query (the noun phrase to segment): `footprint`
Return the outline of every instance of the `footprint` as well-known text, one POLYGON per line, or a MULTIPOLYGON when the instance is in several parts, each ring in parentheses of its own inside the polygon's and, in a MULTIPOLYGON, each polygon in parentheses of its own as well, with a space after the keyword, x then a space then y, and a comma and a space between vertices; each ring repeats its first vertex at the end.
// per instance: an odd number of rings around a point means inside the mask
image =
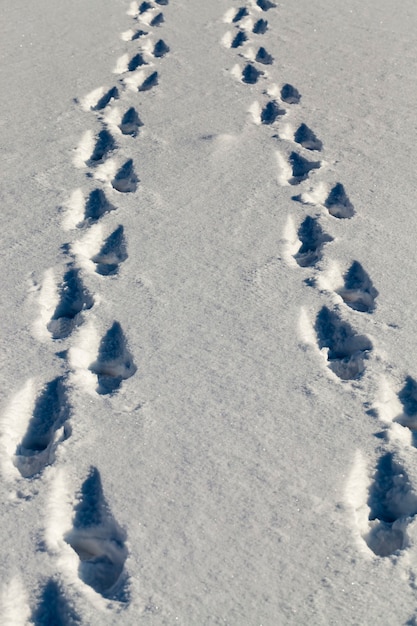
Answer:
POLYGON ((95 189, 90 193, 88 198, 85 204, 85 212, 84 216, 86 221, 92 223, 98 221, 104 214, 117 209, 107 199, 104 193, 101 189, 95 189))
POLYGON ((147 32, 140 29, 139 29, 132 35, 131 40, 132 41, 136 40, 148 34, 147 32))
POLYGON ((63 339, 69 336, 75 327, 82 323, 82 311, 92 308, 94 301, 92 297, 84 286, 80 276, 80 270, 71 266, 64 275, 63 280, 59 288, 59 302, 51 319, 47 325, 49 331, 54 339, 63 339))
POLYGON ((245 17, 249 15, 249 13, 246 7, 241 7, 237 12, 232 20, 233 23, 237 23, 238 22, 245 17))
POLYGON ((161 39, 154 45, 153 56, 156 58, 161 58, 165 56, 169 51, 170 49, 168 45, 161 39))
POLYGON ((268 23, 267 20, 261 19, 260 19, 254 24, 253 31, 251 31, 255 34, 263 34, 267 31, 268 27, 268 23))
POLYGON ((411 430, 413 435, 413 444, 416 445, 417 433, 417 381, 410 376, 407 376, 403 387, 398 394, 398 398, 403 406, 403 413, 394 418, 394 421, 411 430))
POLYGON ((253 65, 249 64, 247 64, 242 73, 242 81, 247 84, 253 84, 257 83, 259 76, 263 74, 263 72, 262 71, 258 71, 253 65))
POLYGON ((283 116, 286 112, 285 109, 281 109, 276 101, 269 101, 262 110, 261 115, 261 122, 266 125, 270 125, 274 123, 279 116, 283 116))
POLYGON ((233 40, 231 44, 231 48, 235 49, 239 47, 248 40, 246 33, 242 31, 239 31, 233 40))
POLYGON ((139 14, 142 14, 149 10, 153 8, 153 5, 149 2, 145 1, 141 3, 141 4, 139 7, 139 14))
POLYGON ((369 276, 358 261, 354 261, 347 272, 344 276, 344 287, 337 292, 348 306, 353 309, 362 312, 372 312, 375 308, 375 300, 379 293, 375 288, 369 276))
POLYGON ((93 109, 91 110, 99 111, 104 109, 111 101, 111 100, 115 100, 119 98, 119 92, 117 88, 118 87, 112 87, 109 91, 104 94, 98 101, 95 106, 91 107, 93 109))
POLYGON ((126 533, 119 525, 112 514, 104 495, 99 471, 95 467, 91 467, 88 475, 81 487, 78 497, 78 502, 74 508, 73 529, 65 535, 65 540, 77 554, 80 560, 79 573, 80 579, 104 597, 116 599, 120 601, 127 601, 123 589, 123 571, 128 552, 125 545, 126 533))
POLYGON ((310 172, 314 169, 319 169, 321 164, 319 161, 310 161, 295 152, 291 152, 289 159, 290 164, 292 169, 292 178, 290 178, 288 182, 292 185, 297 185, 308 178, 310 172))
POLYGON ((87 165, 96 165, 104 161, 109 154, 111 152, 115 150, 117 146, 114 139, 108 130, 102 129, 98 134, 95 146, 87 165))
POLYGON ((300 226, 298 233, 298 237, 302 244, 298 251, 294 256, 294 257, 300 267, 313 267, 322 257, 323 246, 327 243, 333 241, 332 237, 323 231, 319 223, 318 218, 314 218, 307 216, 300 226))
POLYGON ((406 527, 411 517, 417 513, 417 496, 404 469, 390 451, 381 456, 377 464, 369 494, 368 503, 369 509, 370 531, 364 538, 370 549, 377 555, 382 557, 389 556, 399 550, 403 550, 407 545, 407 538, 406 527))
POLYGON ((320 349, 327 349, 327 354, 328 366, 337 376, 343 380, 351 380, 358 377, 365 370, 364 361, 368 353, 373 347, 369 338, 363 335, 358 335, 348 323, 343 321, 335 311, 330 311, 325 305, 320 311, 316 319, 315 328, 320 349))
POLYGON ((297 89, 291 85, 287 83, 288 84, 284 84, 281 90, 281 100, 289 104, 297 104, 300 102, 301 96, 297 89))
POLYGON ((321 151, 323 146, 322 142, 318 139, 314 133, 306 124, 302 123, 297 130, 294 135, 294 141, 298 143, 308 150, 317 151, 321 151))
POLYGON ((158 72, 156 71, 149 75, 138 89, 139 92, 147 91, 151 89, 155 86, 158 85, 158 72))
POLYGON ((155 0, 156 4, 163 6, 167 6, 169 4, 169 0, 155 0))
POLYGON ((70 416, 70 408, 63 378, 59 377, 46 384, 37 398, 26 432, 21 442, 17 447, 14 459, 14 463, 23 477, 27 478, 41 473, 45 467, 53 463, 57 446, 69 437, 71 433, 67 422, 70 416))
POLYGON ((341 183, 337 183, 331 190, 324 204, 324 205, 328 210, 331 215, 337 218, 346 219, 352 218, 355 212, 354 208, 349 199, 345 191, 344 187, 341 183))
POLYGON ((124 262, 128 257, 126 246, 126 242, 124 234, 124 229, 121 224, 105 241, 99 253, 92 258, 92 261, 97 264, 96 272, 104 276, 113 275, 117 274, 120 263, 124 262))
POLYGON ((74 609, 71 603, 67 599, 61 585, 51 577, 41 588, 40 598, 38 605, 32 616, 31 624, 35 626, 75 626, 81 624, 81 619, 74 609))
POLYGON ((160 13, 157 15, 151 20, 150 25, 152 27, 158 27, 164 22, 164 18, 163 13, 160 13))
POLYGON ((274 59, 273 59, 272 55, 267 52, 264 47, 260 47, 256 55, 256 56, 255 60, 260 63, 267 65, 268 65, 272 64, 274 59))
POLYGON ((90 366, 90 371, 97 375, 98 381, 97 392, 102 395, 110 394, 121 386, 123 380, 127 379, 134 375, 137 369, 133 361, 133 359, 127 347, 126 339, 119 323, 115 321, 111 327, 104 336, 100 343, 97 361, 90 366))
POLYGON ((272 8, 275 8, 277 5, 270 0, 257 0, 256 5, 262 9, 260 10, 267 11, 272 8))
POLYGON ((133 56, 131 60, 129 62, 127 67, 128 71, 135 71, 137 68, 147 64, 140 53, 137 53, 137 54, 133 56))
POLYGON ((130 135, 136 137, 138 133, 140 127, 144 125, 140 119, 139 116, 134 107, 130 107, 123 116, 119 127, 123 135, 130 135))
POLYGON ((138 182, 139 182, 135 172, 132 159, 129 159, 119 170, 112 181, 112 185, 114 189, 121 193, 133 193, 136 191, 138 182))

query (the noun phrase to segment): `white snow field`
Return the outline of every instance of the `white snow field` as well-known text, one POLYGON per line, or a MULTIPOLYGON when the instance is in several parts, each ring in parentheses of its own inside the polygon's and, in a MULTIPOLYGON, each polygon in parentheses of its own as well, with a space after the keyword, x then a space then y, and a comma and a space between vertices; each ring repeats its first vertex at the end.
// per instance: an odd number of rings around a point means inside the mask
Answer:
POLYGON ((291 0, 148 0, 2 1, 0 24, 1 130, 0 204, 2 242, 0 468, 0 624, 7 626, 92 625, 154 626, 417 625, 417 267, 416 143, 417 5, 414 0, 291 0))

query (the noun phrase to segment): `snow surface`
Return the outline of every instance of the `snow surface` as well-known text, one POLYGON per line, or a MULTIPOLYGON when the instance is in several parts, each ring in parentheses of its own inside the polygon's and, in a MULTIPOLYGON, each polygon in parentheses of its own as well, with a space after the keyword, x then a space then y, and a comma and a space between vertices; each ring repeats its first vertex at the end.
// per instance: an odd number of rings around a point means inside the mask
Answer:
POLYGON ((3 2, 0 26, 2 247, 0 468, 1 476, 0 624, 21 626, 29 624, 248 626, 417 623, 417 336, 415 332, 417 285, 415 194, 417 145, 414 141, 417 7, 414 1, 324 0, 291 2, 203 0, 90 0, 22 2, 3 2))

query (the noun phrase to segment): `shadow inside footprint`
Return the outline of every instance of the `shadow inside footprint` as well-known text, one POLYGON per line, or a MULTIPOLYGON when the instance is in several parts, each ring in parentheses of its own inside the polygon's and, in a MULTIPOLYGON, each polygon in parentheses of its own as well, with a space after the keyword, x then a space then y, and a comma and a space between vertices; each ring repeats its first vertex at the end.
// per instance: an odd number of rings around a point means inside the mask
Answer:
POLYGON ((147 64, 140 53, 138 53, 132 57, 128 64, 128 71, 134 71, 139 67, 147 64))
POLYGON ((364 361, 367 357, 367 353, 373 348, 372 344, 369 338, 363 335, 357 334, 351 326, 347 322, 343 321, 335 311, 330 311, 325 305, 320 311, 316 319, 315 328, 320 349, 327 348, 327 354, 328 366, 337 376, 343 380, 351 380, 358 377, 365 369, 364 361))
POLYGON ((163 13, 160 13, 154 17, 150 23, 150 26, 153 27, 158 27, 164 22, 164 18, 163 13))
POLYGON ((82 311, 92 308, 94 301, 88 290, 84 286, 80 274, 80 269, 71 267, 64 275, 63 280, 59 288, 59 302, 51 319, 47 325, 49 331, 54 339, 63 339, 70 335, 75 326, 79 325, 82 320, 80 314, 82 311))
POLYGON ((256 55, 256 56, 255 60, 260 63, 267 65, 268 65, 272 64, 274 59, 273 59, 272 55, 267 52, 264 47, 260 47, 256 55))
POLYGON ((139 180, 135 172, 132 159, 129 159, 119 170, 116 175, 112 181, 112 185, 114 189, 121 193, 133 193, 136 191, 139 180))
POLYGON ((95 165, 101 162, 103 162, 110 152, 116 149, 116 143, 110 132, 103 128, 98 134, 96 143, 92 154, 89 160, 89 165, 95 165))
POLYGON ((317 138, 315 134, 306 124, 302 123, 297 130, 294 135, 294 140, 305 148, 309 150, 316 151, 321 151, 323 146, 322 142, 317 138))
POLYGON ((268 23, 267 21, 263 19, 259 19, 255 24, 252 32, 255 34, 263 34, 267 31, 268 27, 268 23))
POLYGON ((138 89, 139 92, 142 92, 147 91, 158 85, 158 72, 156 71, 151 74, 151 75, 147 77, 140 87, 138 89))
POLYGON ((120 263, 124 262, 128 257, 126 246, 126 240, 124 234, 124 229, 122 225, 119 226, 105 241, 99 253, 92 258, 92 261, 97 264, 96 272, 104 276, 114 275, 118 273, 120 263))
POLYGON ((371 313, 375 308, 375 300, 379 293, 374 286, 369 276, 358 261, 354 261, 347 272, 344 277, 344 287, 337 292, 348 306, 353 309, 358 311, 371 313))
POLYGON ((413 490, 409 479, 404 469, 395 459, 393 453, 389 452, 381 456, 376 467, 373 483, 369 491, 368 504, 369 508, 370 532, 364 537, 370 549, 377 555, 383 557, 392 555, 393 553, 406 547, 407 539, 406 528, 410 518, 417 513, 417 497, 413 490))
POLYGON ((127 347, 127 343, 120 324, 116 320, 101 340, 97 361, 90 366, 90 370, 97 375, 98 383, 97 392, 101 395, 110 394, 119 389, 123 381, 129 378, 135 374, 137 369, 133 361, 133 358, 127 347))
POLYGON ((104 109, 110 102, 110 101, 114 99, 114 100, 119 98, 119 93, 117 88, 116 87, 112 87, 109 91, 104 94, 98 101, 94 107, 90 107, 94 110, 99 111, 104 109))
POLYGON ((245 32, 241 31, 239 31, 233 40, 231 44, 231 49, 235 49, 241 46, 246 40, 247 42, 247 36, 245 32))
POLYGON ((275 3, 270 0, 257 0, 256 5, 264 11, 268 11, 269 9, 274 8, 277 6, 275 3))
POLYGON ((27 478, 40 473, 45 467, 53 462, 55 449, 59 442, 67 439, 70 435, 70 427, 66 423, 70 416, 70 408, 63 378, 59 377, 46 384, 37 399, 25 434, 21 442, 17 447, 14 461, 22 476, 27 478), (59 441, 56 441, 56 433, 63 428, 59 441))
POLYGON ((165 56, 169 51, 170 49, 168 45, 161 39, 154 45, 153 56, 156 58, 161 58, 165 56))
POLYGON ((297 89, 291 85, 287 83, 288 84, 284 84, 281 90, 281 100, 289 104, 297 104, 300 102, 301 96, 297 89))
POLYGON ((320 168, 321 164, 319 161, 310 161, 295 152, 291 152, 289 159, 290 164, 292 168, 292 178, 288 181, 292 185, 297 185, 308 178, 310 171, 320 168))
POLYGON ((107 213, 116 209, 107 199, 104 193, 101 189, 95 189, 90 193, 85 205, 85 221, 91 223, 98 221, 103 215, 107 213))
POLYGON ((37 607, 33 613, 31 619, 31 623, 35 626, 74 626, 81 624, 81 620, 75 611, 72 605, 67 599, 61 585, 51 577, 44 585, 41 591, 39 602, 37 607))
POLYGON ((83 483, 78 498, 78 503, 74 509, 73 529, 67 533, 65 540, 77 554, 80 560, 79 575, 81 579, 98 593, 107 598, 112 598, 122 601, 126 601, 122 576, 128 552, 125 545, 126 534, 116 521, 104 496, 100 474, 96 467, 91 467, 89 474, 83 483))
POLYGON ((256 84, 258 80, 259 76, 260 76, 264 73, 263 72, 256 69, 253 65, 249 64, 247 64, 242 73, 242 81, 247 84, 256 84))
POLYGON ((246 7, 241 7, 237 12, 234 17, 232 21, 232 23, 236 23, 245 17, 249 15, 248 11, 246 7))
POLYGON ((261 120, 262 124, 269 125, 274 123, 279 116, 282 116, 286 113, 285 109, 281 109, 276 101, 269 101, 262 110, 261 115, 261 120))
POLYGON ((349 199, 345 191, 344 187, 341 183, 337 183, 331 190, 324 204, 324 205, 333 217, 344 219, 353 217, 354 213, 355 213, 354 208, 349 199))
POLYGON ((317 218, 312 218, 311 216, 307 216, 300 226, 298 233, 299 241, 300 239, 302 245, 294 257, 300 267, 313 267, 322 257, 322 253, 324 245, 329 242, 333 241, 332 237, 324 232, 317 218))
POLYGON ((134 107, 130 107, 125 113, 119 126, 119 128, 124 135, 130 135, 136 137, 138 133, 140 127, 144 125, 140 119, 138 114, 134 107))

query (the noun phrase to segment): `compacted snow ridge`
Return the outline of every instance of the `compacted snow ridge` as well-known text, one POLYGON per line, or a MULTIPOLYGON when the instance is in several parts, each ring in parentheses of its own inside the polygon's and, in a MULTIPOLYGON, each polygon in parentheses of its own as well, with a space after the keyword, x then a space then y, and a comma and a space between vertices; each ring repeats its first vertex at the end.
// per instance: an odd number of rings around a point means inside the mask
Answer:
MULTIPOLYGON (((358 0, 336 8, 331 1, 282 3, 268 0, 78 2, 67 10, 59 75, 45 81, 57 101, 39 112, 40 97, 35 78, 33 111, 18 134, 23 77, 14 88, 5 115, 5 214, 4 383, 0 430, 3 549, 1 553, 0 624, 21 626, 137 624, 199 626, 248 626, 417 623, 417 340, 414 336, 416 287, 406 274, 416 270, 411 161, 413 112, 395 97, 409 67, 417 68, 414 38, 417 10, 410 0, 397 12, 387 0, 376 7, 358 0), (388 206, 403 183, 396 216, 388 206), (21 159, 33 169, 22 175, 17 164, 21 159)), ((55 62, 52 50, 59 46, 59 12, 45 0, 40 7, 53 35, 30 8, 30 50, 22 30, 20 53, 36 67, 55 62)), ((21 59, 4 78, 27 71, 21 59)), ((19 8, 9 7, 10 20, 20 24, 19 8)), ((2 43, 0 52, 11 61, 8 45, 2 43)), ((13 28, 2 39, 14 44, 13 28)))

